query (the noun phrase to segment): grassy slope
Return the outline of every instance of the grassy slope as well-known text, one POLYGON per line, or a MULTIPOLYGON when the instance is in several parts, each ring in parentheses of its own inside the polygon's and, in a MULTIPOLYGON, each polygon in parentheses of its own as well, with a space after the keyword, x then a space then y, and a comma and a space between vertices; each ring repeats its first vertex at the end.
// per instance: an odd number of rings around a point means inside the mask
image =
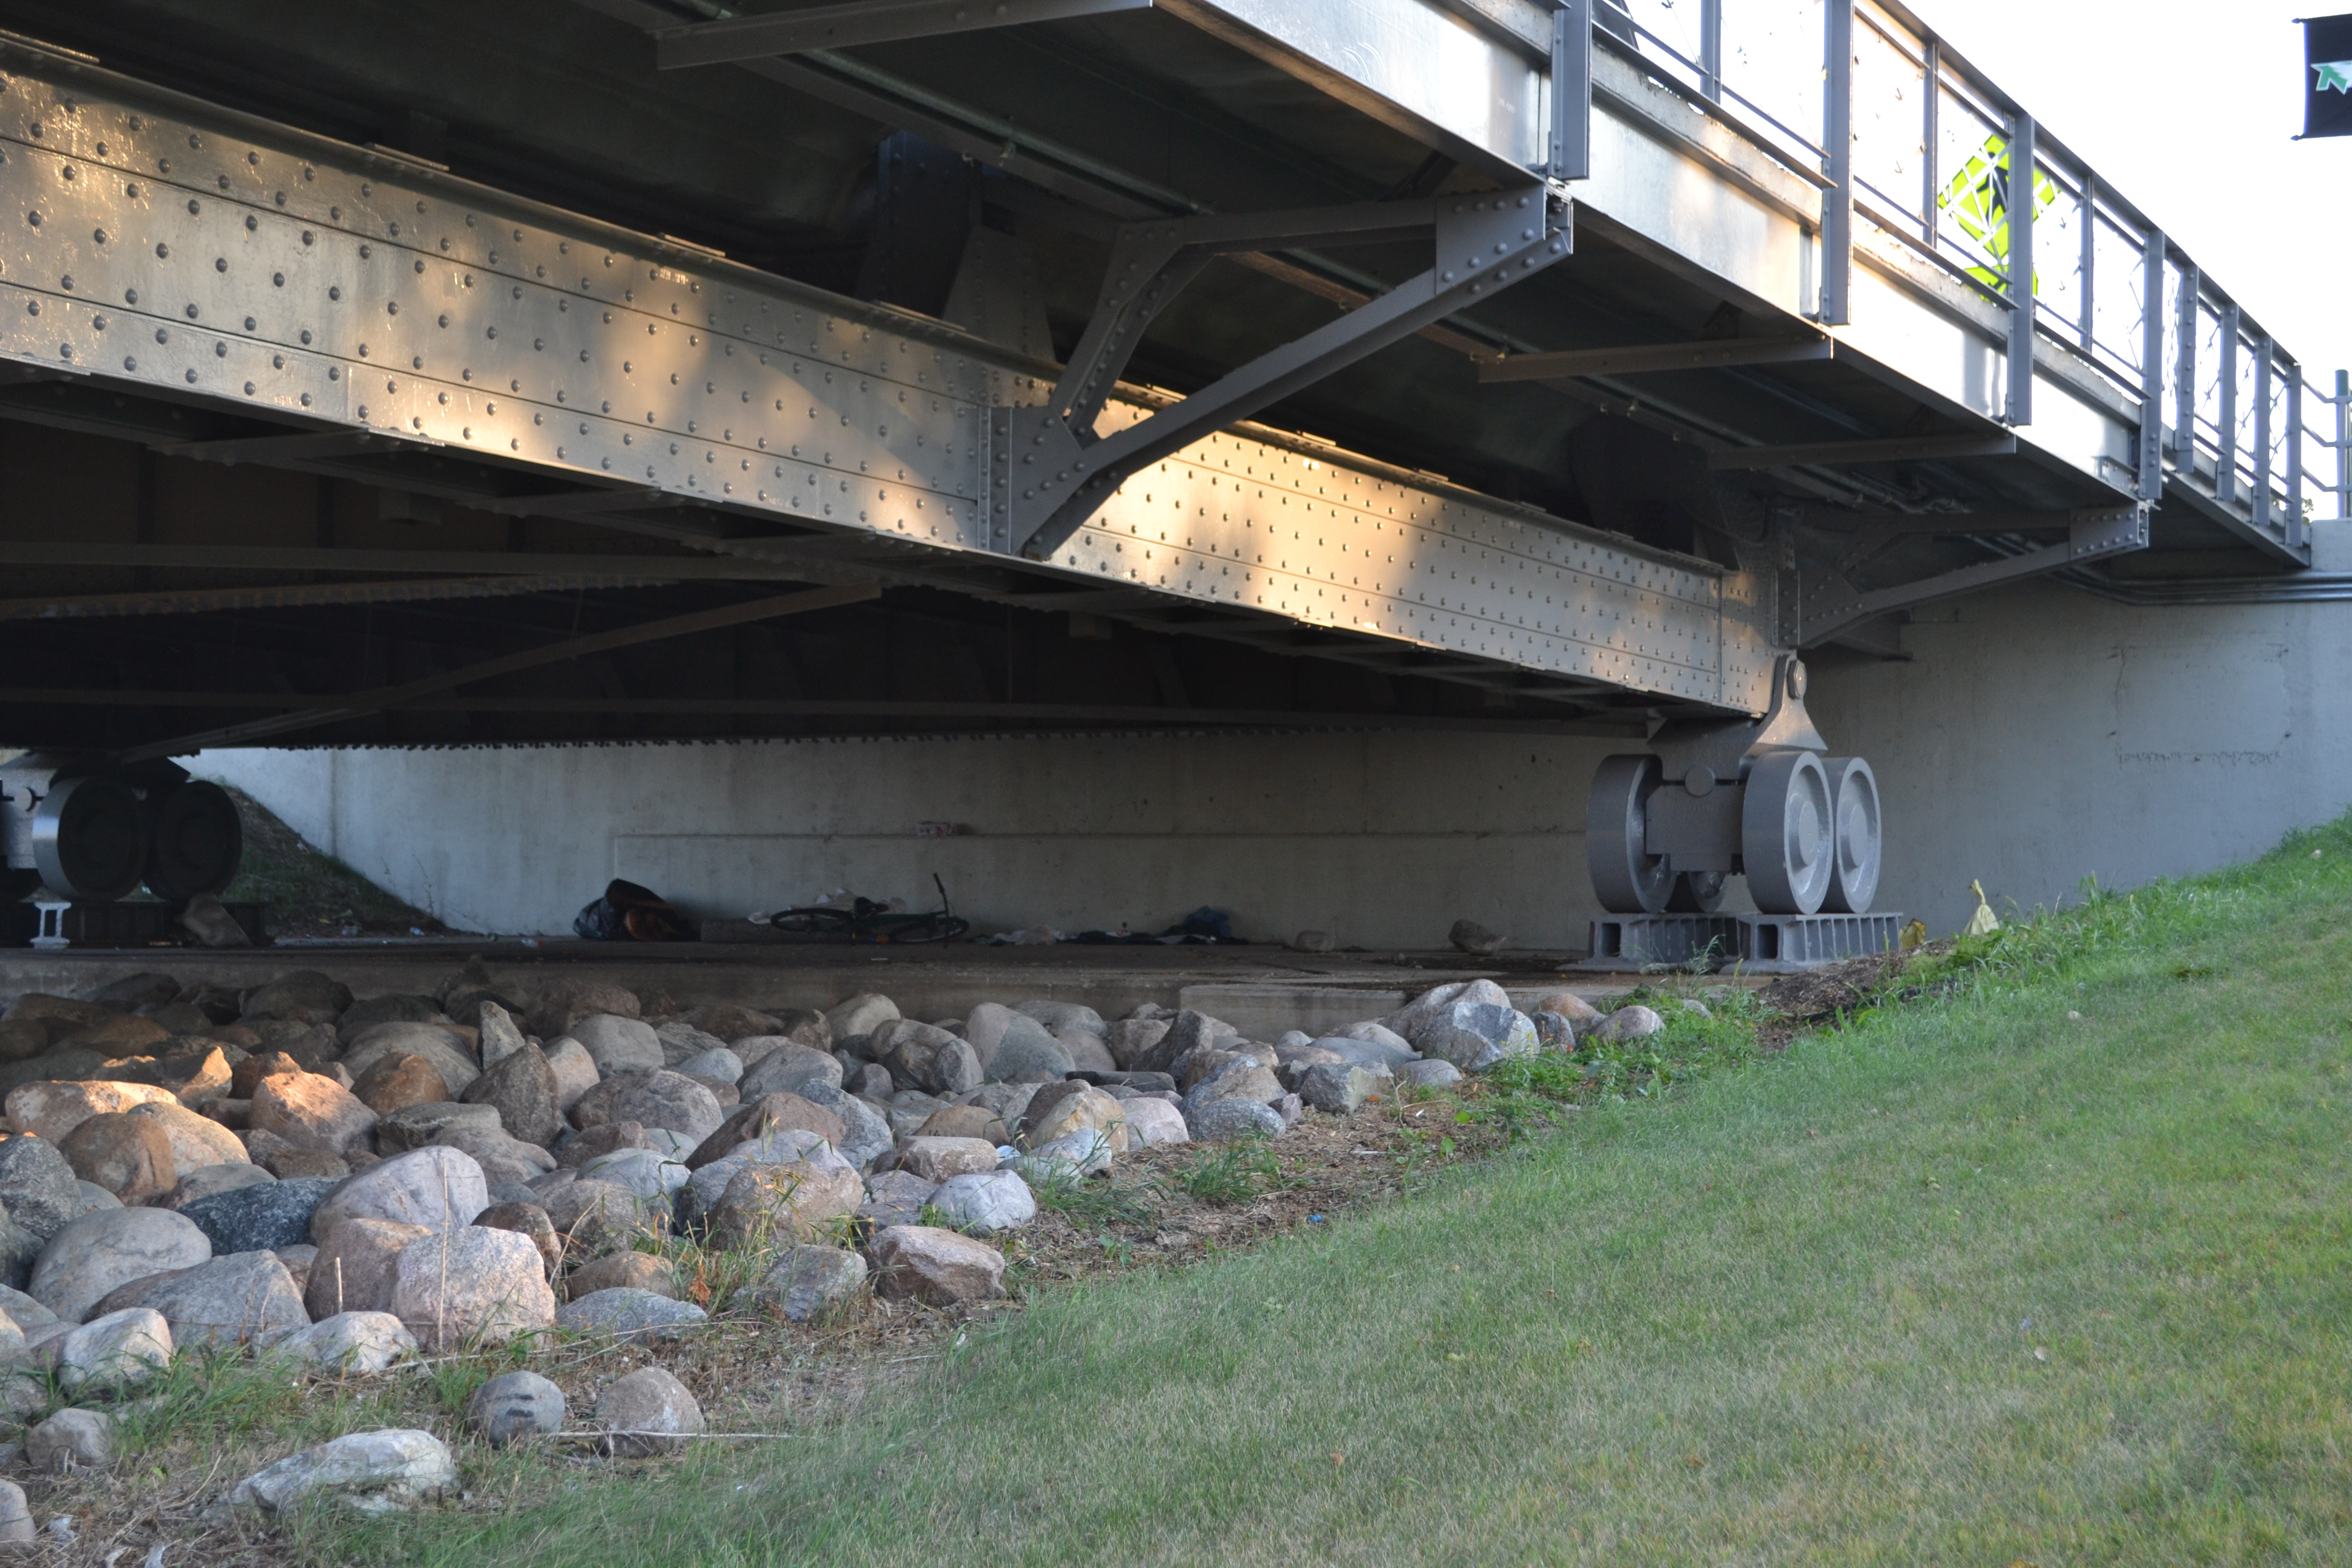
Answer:
POLYGON ((324 1527, 322 1552, 431 1563, 2324 1563, 2351 1559, 2352 1156, 2345 1135, 2352 1065, 2352 834, 2341 825, 2242 871, 2101 904, 2012 943, 2047 961, 1987 971, 1946 999, 1892 1009, 1652 1105, 1600 1109, 1500 1161, 1447 1174, 1423 1195, 1244 1257, 1051 1297, 835 1432, 731 1454, 712 1444, 683 1467, 620 1484, 583 1480, 521 1514, 324 1527))

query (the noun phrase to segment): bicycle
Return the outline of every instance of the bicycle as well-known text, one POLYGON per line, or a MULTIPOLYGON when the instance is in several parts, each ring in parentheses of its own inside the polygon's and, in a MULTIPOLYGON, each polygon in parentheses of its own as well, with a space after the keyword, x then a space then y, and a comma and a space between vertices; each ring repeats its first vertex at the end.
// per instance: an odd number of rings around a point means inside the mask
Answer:
POLYGON ((908 945, 952 941, 970 932, 971 922, 953 915, 942 879, 935 872, 933 880, 940 894, 940 907, 930 911, 894 911, 888 905, 858 896, 849 906, 826 905, 793 908, 751 916, 751 923, 790 935, 880 945, 908 945))

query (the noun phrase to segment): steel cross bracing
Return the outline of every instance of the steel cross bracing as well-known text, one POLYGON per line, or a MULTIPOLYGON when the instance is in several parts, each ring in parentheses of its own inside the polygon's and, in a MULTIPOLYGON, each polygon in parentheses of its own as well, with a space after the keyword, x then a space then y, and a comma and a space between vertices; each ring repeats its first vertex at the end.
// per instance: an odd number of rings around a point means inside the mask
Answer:
MULTIPOLYGON (((0 183, 11 214, 0 248, 0 360, 280 419, 311 444, 361 437, 434 445, 565 484, 626 488, 605 500, 576 491, 508 505, 646 527, 617 513, 667 500, 900 546, 911 559, 1013 559, 984 511, 993 411, 1047 401, 1039 370, 934 322, 843 300, 700 253, 517 200, 401 159, 350 148, 26 50, 0 79, 0 183)), ((1333 632, 1583 689, 1612 689, 1727 710, 1754 709, 1770 678, 1769 585, 1750 574, 1642 546, 1278 433, 1227 430, 1153 455, 1055 547, 1051 574, 1145 595, 1170 607, 1333 632)), ((1169 402, 1128 393, 1107 398, 1097 427, 1106 443, 1152 425, 1169 402)), ((758 539, 718 541, 681 527, 668 535, 761 556, 758 539)))

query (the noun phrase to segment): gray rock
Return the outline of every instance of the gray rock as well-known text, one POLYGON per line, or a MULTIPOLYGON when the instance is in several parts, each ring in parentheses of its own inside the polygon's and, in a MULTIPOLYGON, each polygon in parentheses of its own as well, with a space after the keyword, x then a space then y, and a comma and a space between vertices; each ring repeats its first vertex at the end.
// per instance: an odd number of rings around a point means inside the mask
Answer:
POLYGON ((845 1087, 855 1096, 866 1099, 886 1098, 892 1090, 892 1081, 887 1068, 875 1063, 865 1063, 850 1075, 845 1087))
POLYGON ((1044 1142, 1030 1149, 1018 1162, 1019 1170, 1039 1183, 1076 1180, 1109 1169, 1114 1154, 1110 1138, 1097 1130, 1082 1130, 1044 1142))
POLYGON ((899 1009, 888 997, 876 994, 860 994, 826 1011, 825 1020, 833 1040, 837 1042, 868 1035, 883 1024, 901 1017, 899 1009))
POLYGON ((80 1205, 74 1217, 100 1209, 123 1207, 119 1197, 93 1183, 80 1181, 77 1184, 80 1198, 80 1205))
POLYGON ((1380 1029, 1381 1034, 1389 1036, 1389 1039, 1365 1039, 1343 1036, 1321 1037, 1313 1042, 1313 1048, 1329 1051, 1341 1059, 1365 1064, 1386 1066, 1392 1071, 1410 1062, 1420 1059, 1420 1054, 1384 1029, 1380 1029))
POLYGON ((621 1072, 661 1070, 667 1060, 655 1026, 635 1019, 603 1013, 576 1019, 567 1033, 586 1050, 601 1077, 608 1078, 621 1072))
POLYGON ((1100 1038, 1107 1034, 1107 1026, 1098 1013, 1093 1008, 1081 1005, 1048 1000, 1030 1000, 1015 1004, 1013 1010, 1036 1021, 1050 1031, 1057 1032, 1066 1028, 1078 1028, 1100 1038))
POLYGON ((0 1204, 16 1225, 45 1241, 74 1218, 81 1210, 77 1175, 56 1144, 45 1139, 26 1136, 9 1136, 0 1140, 0 1204))
POLYGON ((0 1312, 23 1331, 29 1331, 54 1324, 61 1321, 54 1311, 34 1298, 16 1289, 0 1287, 0 1312))
POLYGON ((1139 1095, 1122 1100, 1122 1109, 1126 1117, 1130 1148, 1137 1148, 1190 1141, 1189 1130, 1179 1107, 1164 1100, 1150 1096, 1139 1095))
POLYGON ((572 1112, 573 1122, 584 1130, 608 1121, 636 1121, 650 1131, 659 1129, 687 1135, 688 1151, 718 1129, 726 1117, 710 1089, 679 1073, 663 1068, 643 1073, 630 1072, 612 1074, 576 1101, 572 1112))
POLYGON ((399 1508, 457 1486, 458 1471, 448 1447, 429 1433, 410 1429, 386 1429, 349 1435, 279 1460, 239 1482, 228 1498, 233 1506, 257 1506, 272 1512, 286 1510, 323 1492, 370 1512, 399 1508))
POLYGON ((948 1307, 963 1300, 997 1299, 1006 1295, 1002 1281, 1005 1260, 1001 1249, 946 1228, 922 1226, 901 1226, 880 1231, 872 1243, 877 1293, 890 1299, 913 1299, 932 1306, 948 1307))
POLYGON ((1177 1013, 1160 1039, 1133 1056, 1129 1071, 1170 1071, 1175 1063, 1196 1048, 1236 1035, 1232 1026, 1189 1008, 1177 1013))
POLYGON ((556 1326, 568 1331, 646 1342, 682 1340, 693 1329, 707 1322, 709 1315, 701 1307, 649 1290, 624 1286, 596 1290, 569 1302, 556 1310, 556 1326))
MULTIPOLYGON (((992 1234, 1025 1226, 1035 1217, 1038 1208, 1030 1187, 1019 1173, 1007 1170, 956 1175, 940 1184, 929 1196, 929 1205, 954 1228, 974 1234, 992 1234)), ((1048 1157, 1048 1151, 1040 1150, 1032 1159, 1048 1157)))
POLYGON ((580 1179, 616 1183, 642 1200, 663 1201, 687 1184, 692 1174, 681 1162, 652 1150, 619 1150, 593 1159, 579 1168, 580 1179))
POLYGON ((683 1017, 667 1019, 656 1026, 656 1033, 663 1047, 665 1058, 664 1066, 677 1071, 688 1060, 714 1049, 727 1048, 729 1042, 717 1035, 706 1032, 683 1017))
POLYGON ((675 1069, 684 1076, 700 1079, 710 1079, 739 1085, 745 1070, 743 1064, 732 1049, 722 1045, 677 1063, 675 1069))
POLYGON ((542 1049, 558 1080, 560 1104, 567 1113, 579 1099, 596 1085, 600 1076, 594 1062, 579 1042, 567 1037, 551 1040, 542 1049))
POLYGON ((1305 1104, 1319 1110, 1338 1114, 1350 1113, 1369 1100, 1390 1094, 1394 1078, 1385 1066, 1370 1066, 1349 1062, 1331 1062, 1310 1067, 1298 1082, 1297 1092, 1305 1104))
POLYGON ((53 1472, 106 1469, 113 1458, 112 1420, 107 1414, 95 1410, 75 1407, 59 1411, 27 1430, 25 1440, 25 1457, 36 1470, 53 1472))
POLYGON ((1439 1058, 1406 1063, 1399 1071, 1403 1080, 1422 1089, 1442 1089, 1461 1082, 1465 1075, 1451 1062, 1439 1058))
POLYGON ((386 1156, 428 1147, 446 1131, 460 1128, 495 1131, 503 1131, 499 1111, 496 1106, 449 1101, 429 1101, 402 1107, 378 1120, 375 1131, 376 1152, 386 1156))
POLYGON ((248 1022, 258 1019, 289 1019, 312 1023, 330 1023, 354 1005, 350 988, 316 971, 295 971, 251 990, 244 998, 242 1017, 248 1022))
POLYGON ((505 1341, 552 1325, 556 1306, 538 1247, 523 1234, 473 1226, 423 1237, 402 1251, 394 1263, 391 1308, 426 1350, 436 1352, 505 1341))
POLYGON ((546 1377, 528 1371, 514 1371, 493 1378, 479 1386, 468 1403, 467 1418, 469 1428, 493 1447, 504 1447, 520 1440, 562 1431, 567 1405, 561 1388, 546 1377))
POLYGON ((317 1207, 339 1184, 331 1178, 298 1178, 245 1185, 186 1204, 177 1210, 204 1231, 215 1256, 273 1250, 310 1243, 311 1220, 317 1207))
POLYGON ((969 1043, 930 1025, 901 1020, 887 1026, 887 1045, 882 1045, 884 1036, 877 1031, 875 1043, 882 1048, 877 1058, 889 1068, 894 1077, 932 1094, 957 1095, 976 1087, 982 1076, 977 1056, 969 1043))
POLYGON ((876 1157, 894 1145, 895 1138, 886 1120, 866 1102, 820 1083, 812 1083, 794 1092, 839 1117, 845 1126, 845 1136, 837 1146, 838 1152, 853 1167, 868 1167, 876 1157))
POLYGON ((336 1019, 337 1035, 347 1044, 356 1042, 369 1029, 387 1022, 431 1024, 446 1021, 436 999, 422 995, 389 994, 357 1001, 336 1019))
POLYGON ((47 1243, 32 1232, 0 1215, 0 1280, 12 1289, 27 1284, 34 1268, 47 1243))
POLYGON ((496 1001, 486 999, 480 1003, 478 1030, 480 1065, 487 1071, 526 1045, 527 1037, 505 1006, 496 1001))
POLYGON ((803 1085, 815 1081, 838 1089, 845 1079, 842 1062, 830 1053, 786 1040, 774 1049, 751 1060, 737 1081, 743 1100, 747 1103, 776 1092, 803 1093, 803 1085))
POLYGON ((234 1349, 248 1344, 268 1346, 311 1323, 301 1296, 283 1261, 273 1251, 255 1250, 223 1256, 161 1278, 135 1282, 110 1293, 102 1305, 113 1310, 141 1306, 160 1312, 169 1325, 175 1348, 234 1349))
POLYGON ((155 1206, 182 1210, 194 1202, 240 1188, 270 1184, 278 1179, 268 1172, 248 1162, 209 1164, 185 1173, 169 1194, 157 1200, 155 1206))
POLYGON ((461 1093, 478 1076, 479 1068, 462 1039, 450 1027, 431 1024, 397 1022, 374 1026, 348 1045, 340 1064, 355 1084, 379 1059, 411 1055, 423 1058, 438 1073, 450 1094, 461 1093))
POLYGON ((604 1441, 609 1451, 620 1457, 645 1457, 682 1446, 683 1439, 706 1429, 702 1410, 691 1393, 675 1376, 658 1367, 648 1366, 617 1379, 600 1396, 596 1410, 597 1426, 611 1435, 604 1441))
POLYGON ((417 1353, 418 1344, 404 1324, 390 1312, 353 1310, 336 1313, 293 1332, 272 1346, 274 1353, 294 1363, 330 1373, 370 1374, 384 1371, 403 1358, 417 1353))
POLYGON ((1534 1024, 1510 1005, 1459 1000, 1444 1007, 1423 1024, 1412 1039, 1423 1055, 1446 1058, 1466 1072, 1481 1072, 1508 1058, 1538 1055, 1541 1047, 1534 1024))
POLYGON ((479 1163, 457 1149, 429 1146, 382 1161, 345 1180, 319 1205, 312 1217, 310 1241, 322 1247, 336 1224, 347 1217, 376 1218, 443 1229, 468 1225, 488 1204, 487 1184, 479 1163))
POLYGON ((894 1225, 919 1223, 922 1207, 929 1203, 938 1184, 899 1168, 869 1178, 866 1184, 866 1197, 857 1211, 857 1216, 878 1229, 894 1225))
POLYGON ((509 1050, 463 1092, 463 1101, 494 1110, 499 1125, 511 1136, 542 1147, 553 1142, 564 1129, 562 1085, 543 1052, 525 1042, 509 1050))
POLYGON ((1251 1057, 1236 1057, 1197 1083, 1184 1096, 1184 1108, 1189 1114, 1199 1108, 1218 1100, 1239 1098, 1269 1105, 1286 1092, 1276 1074, 1251 1057))
POLYGON ((1664 1019, 1654 1010, 1644 1005, 1635 1004, 1622 1006, 1609 1014, 1592 1032, 1594 1038, 1612 1043, 1649 1037, 1661 1031, 1664 1026, 1664 1019))
POLYGON ((13 1481, 0 1481, 0 1544, 25 1544, 37 1541, 37 1531, 22 1488, 13 1481))
POLYGON ((152 1308, 132 1307, 104 1314, 66 1332, 54 1342, 56 1375, 59 1388, 71 1396, 89 1390, 127 1390, 151 1381, 169 1368, 175 1350, 167 1321, 152 1308))
POLYGON ((1166 1036, 1170 1026, 1168 1020, 1157 1018, 1130 1017, 1111 1025, 1105 1039, 1115 1064, 1122 1070, 1131 1068, 1135 1059, 1166 1036))
POLYGON ((856 1303, 864 1289, 869 1270, 859 1253, 827 1246, 800 1245, 788 1249, 759 1280, 737 1292, 737 1300, 772 1303, 789 1321, 813 1322, 856 1303))
POLYGON ((1278 1136, 1285 1129, 1281 1115, 1265 1103, 1247 1099, 1223 1099, 1185 1110, 1185 1121, 1192 1141, 1207 1142, 1223 1142, 1253 1136, 1278 1136))
POLYGON ((1574 1051, 1576 1045, 1574 1027, 1570 1020, 1563 1015, 1547 1010, 1539 1010, 1528 1015, 1535 1026, 1542 1048, 1550 1051, 1574 1051))
POLYGON ((988 1076, 1003 1082, 1017 1079, 1034 1082, 1054 1081, 1066 1077, 1076 1067, 1068 1051, 1041 1025, 1017 1013, 1014 1023, 1004 1031, 988 1065, 988 1076))
POLYGON ((1455 921, 1449 931, 1448 940, 1451 945, 1462 952, 1479 956, 1490 955, 1501 949, 1508 940, 1506 936, 1493 931, 1474 921, 1464 919, 1455 921))
POLYGON ((203 1230, 186 1216, 165 1210, 142 1207, 99 1211, 67 1224, 46 1244, 31 1273, 28 1293, 63 1319, 79 1321, 105 1296, 123 1284, 173 1269, 193 1267, 210 1258, 212 1248, 203 1230))

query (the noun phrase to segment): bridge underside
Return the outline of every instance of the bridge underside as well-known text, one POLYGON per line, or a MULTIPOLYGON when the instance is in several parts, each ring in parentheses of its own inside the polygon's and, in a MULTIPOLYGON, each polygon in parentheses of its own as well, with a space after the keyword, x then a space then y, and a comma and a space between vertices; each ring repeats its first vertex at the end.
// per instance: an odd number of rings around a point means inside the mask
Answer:
MULTIPOLYGON (((2038 352, 2042 426, 2002 422, 1999 312, 1891 243, 1858 246, 1857 329, 1827 336, 1806 317, 1809 188, 1750 164, 1612 57, 1595 68, 1630 171, 1574 194, 1572 255, 1332 373, 1251 404, 1130 473, 1079 529, 1041 550, 992 510, 994 480, 1018 473, 1003 410, 1044 405, 1094 321, 1122 223, 1482 197, 1511 186, 1492 158, 1373 112, 1191 4, 733 67, 656 70, 649 28, 695 17, 629 0, 339 5, 96 0, 73 11, 0 0, 0 21, 97 59, 10 43, 0 53, 0 216, 1 741, 136 755, 226 743, 444 743, 1145 727, 1491 729, 1639 735, 1662 717, 1760 711, 1775 653, 1801 646, 1885 654, 1906 605, 2038 571, 2116 597, 2154 582, 2279 574, 2307 563, 2294 535, 2216 499, 2192 460, 2150 504, 2134 492, 2139 409, 2088 365, 2038 352), (1736 265, 1675 248, 1702 216, 1748 250, 1736 265), (1704 213, 1673 207, 1676 178, 1705 175, 1704 213)), ((1097 430, 1108 437, 1162 416, 1430 267, 1426 238, 1225 247, 1137 334, 1097 430)))

